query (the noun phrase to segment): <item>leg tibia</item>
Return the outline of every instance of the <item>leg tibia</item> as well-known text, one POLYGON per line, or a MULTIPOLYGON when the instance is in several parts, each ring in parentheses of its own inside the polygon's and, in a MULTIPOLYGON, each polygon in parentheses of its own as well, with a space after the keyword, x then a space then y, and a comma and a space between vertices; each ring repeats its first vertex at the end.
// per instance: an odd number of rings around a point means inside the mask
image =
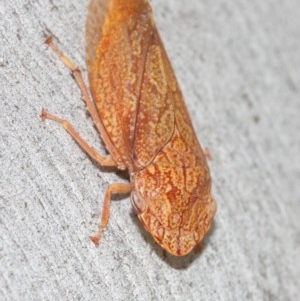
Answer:
POLYGON ((105 195, 104 202, 102 208, 102 215, 100 221, 98 230, 96 234, 92 236, 90 236, 90 238, 95 245, 98 246, 101 235, 106 226, 108 222, 109 216, 109 209, 111 199, 111 195, 114 193, 118 193, 125 194, 130 192, 131 190, 131 185, 128 183, 116 183, 114 184, 110 184, 107 189, 105 195))

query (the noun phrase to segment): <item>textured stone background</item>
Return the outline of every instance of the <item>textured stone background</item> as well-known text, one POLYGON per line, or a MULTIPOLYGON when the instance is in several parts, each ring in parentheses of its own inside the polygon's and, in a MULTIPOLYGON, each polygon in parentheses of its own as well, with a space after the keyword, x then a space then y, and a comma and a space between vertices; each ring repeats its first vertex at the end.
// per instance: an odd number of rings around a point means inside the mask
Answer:
POLYGON ((83 31, 87 1, 55 0, 0 0, 0 99, 1 103, 0 126, 0 300, 7 300, 258 300, 295 300, 299 299, 300 193, 300 2, 296 0, 235 0, 151 1, 159 28, 183 91, 198 136, 202 144, 210 148, 213 158, 210 163, 213 179, 213 192, 218 204, 218 211, 213 229, 205 241, 203 252, 178 259, 164 253, 141 228, 127 198, 118 198, 112 203, 110 221, 99 248, 94 248, 87 236, 96 229, 105 188, 108 183, 126 180, 122 174, 102 171, 95 166, 60 127, 51 122, 41 123, 39 116, 42 107, 69 120, 87 141, 103 153, 101 142, 86 112, 77 87, 69 73, 59 60, 43 44, 44 36, 53 34, 60 48, 74 60, 86 77, 83 31))

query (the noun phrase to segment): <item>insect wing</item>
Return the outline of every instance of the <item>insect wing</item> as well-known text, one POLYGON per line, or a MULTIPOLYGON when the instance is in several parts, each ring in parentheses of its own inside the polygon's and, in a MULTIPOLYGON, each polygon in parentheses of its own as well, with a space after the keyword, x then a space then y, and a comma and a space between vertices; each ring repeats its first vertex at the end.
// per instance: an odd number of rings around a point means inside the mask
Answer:
POLYGON ((91 89, 99 114, 109 136, 126 165, 135 169, 146 167, 172 136, 175 124, 174 103, 174 94, 180 93, 175 78, 170 76, 172 72, 152 17, 152 12, 147 2, 146 2, 135 10, 126 10, 109 12, 107 18, 103 21, 104 15, 95 12, 99 19, 98 26, 94 21, 87 25, 87 41, 92 45, 96 45, 96 50, 87 50, 88 60, 88 70, 91 89), (101 28, 103 25, 101 34, 97 34, 91 39, 91 32, 88 28, 101 28), (95 37, 99 39, 98 44, 94 41, 95 37))

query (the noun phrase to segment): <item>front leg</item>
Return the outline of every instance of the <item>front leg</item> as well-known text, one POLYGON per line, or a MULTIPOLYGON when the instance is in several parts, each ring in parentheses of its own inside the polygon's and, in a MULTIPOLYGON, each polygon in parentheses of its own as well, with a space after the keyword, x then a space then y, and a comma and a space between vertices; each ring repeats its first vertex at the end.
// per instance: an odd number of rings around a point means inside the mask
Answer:
POLYGON ((111 199, 111 195, 115 193, 125 194, 131 192, 131 184, 127 183, 117 183, 113 184, 110 184, 107 189, 106 191, 102 209, 102 215, 100 221, 98 230, 96 234, 92 236, 90 236, 90 238, 95 245, 98 246, 99 244, 100 237, 108 222, 109 216, 110 203, 111 199))

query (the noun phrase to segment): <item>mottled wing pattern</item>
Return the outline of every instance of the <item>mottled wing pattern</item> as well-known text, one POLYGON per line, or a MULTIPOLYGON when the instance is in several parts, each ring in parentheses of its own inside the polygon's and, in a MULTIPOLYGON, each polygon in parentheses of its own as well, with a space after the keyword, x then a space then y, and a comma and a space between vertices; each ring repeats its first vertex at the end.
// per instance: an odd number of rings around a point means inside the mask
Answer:
POLYGON ((86 61, 88 72, 90 77, 92 73, 92 68, 95 57, 97 47, 102 36, 102 29, 106 14, 107 14, 109 0, 90 0, 87 10, 87 13, 85 29, 85 43, 86 61))
POLYGON ((164 52, 155 25, 152 25, 149 35, 149 45, 147 49, 145 65, 143 71, 142 82, 139 103, 136 120, 134 143, 134 153, 136 160, 136 165, 146 167, 170 139, 174 133, 175 119, 172 92, 168 87, 169 83, 164 63, 164 52))
POLYGON ((165 71, 169 89, 169 96, 172 101, 172 105, 174 112, 175 123, 175 127, 178 131, 181 137, 190 148, 194 154, 198 157, 199 153, 203 154, 202 150, 199 143, 196 135, 188 112, 180 89, 173 70, 165 50, 161 39, 159 43, 161 49, 164 65, 163 67, 165 71))
MULTIPOLYGON (((148 3, 143 3, 138 11, 128 11, 127 15, 115 9, 109 13, 105 21, 102 20, 103 29, 95 52, 89 51, 88 69, 91 91, 101 119, 111 140, 128 168, 141 168, 149 164, 158 152, 170 138, 174 130, 174 113, 172 107, 172 99, 168 93, 167 82, 163 68, 162 56, 163 54, 157 32, 153 24, 152 13, 148 3)), ((97 27, 94 20, 93 27, 97 27)))
POLYGON ((161 149, 174 133, 175 128, 177 129, 182 138, 194 154, 198 157, 203 157, 203 153, 198 141, 194 130, 181 92, 165 50, 155 25, 152 26, 150 45, 147 52, 147 58, 144 70, 139 111, 138 110, 135 143, 135 150, 139 162, 144 166, 150 163, 154 155, 161 149))
MULTIPOLYGON (((87 11, 87 16, 85 30, 85 39, 86 61, 88 73, 89 80, 93 99, 96 105, 97 96, 94 92, 92 88, 93 86, 97 86, 97 81, 98 77, 97 66, 95 66, 97 62, 97 58, 96 53, 103 35, 103 27, 106 17, 110 0, 90 0, 87 11)), ((119 150, 113 143, 109 134, 105 128, 103 121, 99 113, 99 122, 101 122, 104 129, 105 133, 100 133, 108 151, 116 163, 116 165, 119 169, 123 169, 127 168, 127 163, 126 165, 119 150)))
POLYGON ((110 12, 108 8, 108 0, 91 0, 89 6, 89 16, 86 27, 86 45, 92 45, 86 49, 88 71, 91 90, 98 112, 110 139, 126 166, 137 170, 147 166, 170 139, 174 132, 175 126, 196 155, 201 151, 175 77, 153 20, 151 8, 147 2, 141 1, 140 8, 127 9, 126 13, 115 8, 110 12))

